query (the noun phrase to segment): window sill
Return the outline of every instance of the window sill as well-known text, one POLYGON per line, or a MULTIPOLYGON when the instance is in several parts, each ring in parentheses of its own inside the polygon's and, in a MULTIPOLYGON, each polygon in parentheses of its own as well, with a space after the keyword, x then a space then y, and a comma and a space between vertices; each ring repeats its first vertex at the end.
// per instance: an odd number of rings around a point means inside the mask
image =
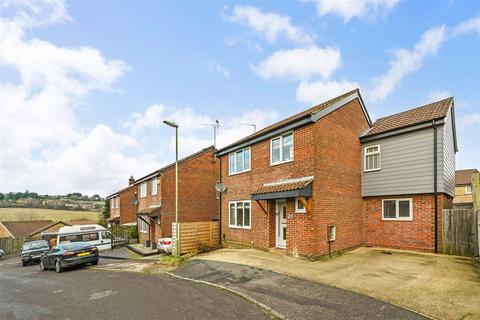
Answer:
POLYGON ((365 170, 365 168, 363 172, 367 173, 370 172, 380 171, 382 169, 380 168, 377 169, 365 170))
POLYGON ((300 214, 305 214, 306 212, 306 210, 298 210, 293 213, 300 214))
POLYGON ((244 229, 248 230, 251 229, 251 226, 246 227, 244 226, 237 226, 229 225, 229 228, 236 229, 244 229))
POLYGON ((383 218, 382 216, 382 220, 385 221, 407 221, 405 222, 413 221, 413 218, 383 218))
POLYGON ((285 161, 273 163, 271 161, 270 166, 275 166, 284 164, 289 163, 294 161, 294 159, 286 161, 285 161))
POLYGON ((229 176, 233 176, 249 172, 251 172, 251 169, 247 170, 241 172, 233 173, 229 173, 229 176))
POLYGON ((141 233, 147 233, 147 231, 144 231, 140 230, 141 233))

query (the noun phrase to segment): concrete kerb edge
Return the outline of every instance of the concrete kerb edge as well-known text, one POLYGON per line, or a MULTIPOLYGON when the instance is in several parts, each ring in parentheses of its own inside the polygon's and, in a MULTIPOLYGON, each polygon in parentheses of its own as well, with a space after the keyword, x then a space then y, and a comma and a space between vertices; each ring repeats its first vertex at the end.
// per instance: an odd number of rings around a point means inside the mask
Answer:
POLYGON ((236 295, 250 302, 255 304, 261 308, 265 311, 271 314, 280 319, 287 319, 285 315, 282 314, 274 309, 247 295, 236 290, 217 284, 201 280, 198 280, 190 278, 177 275, 170 272, 165 273, 175 278, 193 282, 207 285, 211 286, 227 291, 236 295))
MULTIPOLYGON (((433 320, 439 320, 431 316, 423 313, 401 305, 383 298, 374 297, 366 293, 345 288, 334 285, 330 283, 321 282, 319 281, 315 281, 310 279, 286 272, 280 272, 255 266, 254 267, 260 269, 269 271, 285 275, 295 278, 311 282, 318 283, 335 288, 344 290, 356 293, 370 298, 379 300, 390 304, 397 307, 414 313, 422 316, 428 319, 433 320)), ((252 265, 247 265, 239 263, 231 262, 235 264, 252 267, 252 265)), ((216 260, 211 260, 198 258, 195 260, 212 261, 216 260)))

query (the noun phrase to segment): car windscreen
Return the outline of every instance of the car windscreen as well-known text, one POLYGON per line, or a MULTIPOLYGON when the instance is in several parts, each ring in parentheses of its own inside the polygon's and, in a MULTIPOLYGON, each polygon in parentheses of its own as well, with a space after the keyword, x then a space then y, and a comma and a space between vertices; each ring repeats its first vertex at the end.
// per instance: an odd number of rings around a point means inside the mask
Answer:
POLYGON ((35 249, 48 248, 49 246, 47 241, 34 241, 32 242, 28 242, 23 245, 23 250, 31 250, 35 249))
POLYGON ((74 234, 68 235, 63 235, 59 237, 59 243, 64 243, 83 242, 94 241, 99 240, 99 235, 97 231, 93 233, 74 234))

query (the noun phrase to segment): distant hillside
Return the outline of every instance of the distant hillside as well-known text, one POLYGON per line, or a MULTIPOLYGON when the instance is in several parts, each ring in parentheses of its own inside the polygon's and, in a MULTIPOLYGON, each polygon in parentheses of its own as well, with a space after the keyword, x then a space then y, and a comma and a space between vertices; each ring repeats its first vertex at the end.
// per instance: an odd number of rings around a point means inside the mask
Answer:
POLYGON ((98 212, 81 211, 67 210, 55 210, 49 209, 27 208, 0 208, 0 221, 18 221, 41 220, 45 220, 62 221, 66 222, 74 220, 86 220, 99 221, 101 218, 101 214, 98 212))

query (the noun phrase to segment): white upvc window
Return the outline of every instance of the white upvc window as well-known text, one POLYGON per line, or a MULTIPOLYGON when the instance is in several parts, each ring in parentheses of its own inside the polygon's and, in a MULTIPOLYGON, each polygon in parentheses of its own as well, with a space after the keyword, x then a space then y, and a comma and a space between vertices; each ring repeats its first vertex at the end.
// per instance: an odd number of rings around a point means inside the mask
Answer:
POLYGON ((251 203, 250 199, 245 201, 235 201, 229 202, 229 228, 238 228, 251 229, 251 203))
POLYGON ((382 199, 382 220, 398 220, 413 221, 413 198, 406 198, 404 199, 382 199))
POLYGON ((251 167, 251 151, 250 147, 246 148, 229 154, 229 174, 231 175, 240 173, 250 171, 251 167))
POLYGON ((380 145, 376 145, 372 146, 366 147, 364 149, 364 172, 379 170, 381 169, 381 162, 380 145))
POLYGON ((139 192, 141 198, 146 197, 147 195, 147 182, 144 182, 140 184, 139 189, 140 189, 139 192))
POLYGON ((149 218, 146 216, 142 216, 141 215, 142 219, 139 219, 140 225, 140 232, 145 233, 146 233, 148 229, 148 224, 143 220, 147 220, 149 218))
POLYGON ((153 195, 157 195, 158 180, 157 177, 156 177, 151 180, 151 183, 152 186, 151 191, 152 189, 151 194, 153 197, 153 195))
POLYGON ((469 195, 472 194, 472 185, 466 185, 465 188, 465 194, 469 195))
POLYGON ((293 161, 294 157, 294 149, 293 132, 290 132, 271 139, 270 152, 270 160, 271 165, 279 164, 287 162, 293 161))
POLYGON ((298 198, 295 198, 295 212, 298 213, 306 213, 306 209, 302 202, 301 203, 300 198, 296 197, 298 198))

